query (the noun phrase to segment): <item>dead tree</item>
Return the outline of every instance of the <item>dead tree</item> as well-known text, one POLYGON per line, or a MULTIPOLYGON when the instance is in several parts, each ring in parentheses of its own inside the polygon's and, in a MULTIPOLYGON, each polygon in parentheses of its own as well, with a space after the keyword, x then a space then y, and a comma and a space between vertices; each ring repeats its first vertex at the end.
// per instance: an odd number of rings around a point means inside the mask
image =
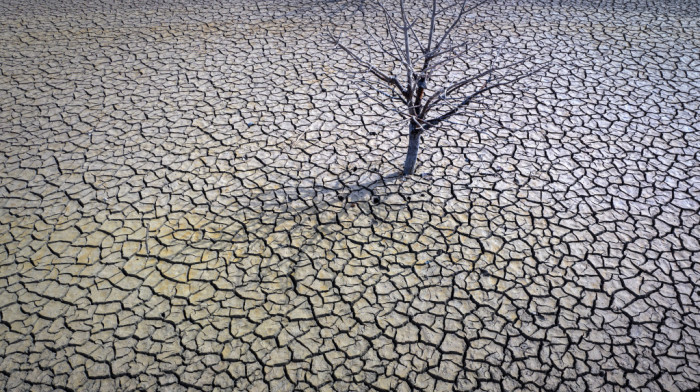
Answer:
POLYGON ((433 128, 447 124, 455 124, 454 120, 461 115, 468 115, 479 109, 479 98, 497 87, 512 84, 535 71, 516 71, 527 59, 504 63, 497 49, 486 56, 482 53, 471 53, 476 42, 465 33, 465 21, 471 12, 486 1, 474 3, 467 0, 408 0, 400 0, 391 8, 380 0, 376 0, 381 18, 381 34, 368 30, 361 49, 356 49, 352 42, 329 30, 329 40, 338 48, 345 52, 360 69, 361 77, 357 82, 360 91, 381 107, 398 115, 408 132, 408 147, 403 170, 404 175, 414 174, 422 135, 433 128), (484 61, 489 64, 481 69, 474 69, 475 64, 483 66, 484 61))

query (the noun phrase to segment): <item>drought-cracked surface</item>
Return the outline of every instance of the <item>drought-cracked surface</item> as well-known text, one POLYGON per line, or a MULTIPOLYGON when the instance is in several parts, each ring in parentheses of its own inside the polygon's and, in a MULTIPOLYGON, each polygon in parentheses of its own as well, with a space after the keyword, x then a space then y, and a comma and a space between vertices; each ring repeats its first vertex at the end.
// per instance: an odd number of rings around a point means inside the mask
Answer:
POLYGON ((343 2, 285 1, 80 2, 4 0, 0 5, 0 278, 0 390, 295 390, 682 391, 698 387, 700 372, 700 25, 698 1, 551 2, 502 0, 477 11, 483 32, 506 38, 511 51, 553 61, 551 67, 520 91, 503 89, 484 122, 473 117, 466 132, 438 131, 426 137, 417 176, 397 178, 406 139, 394 144, 399 130, 371 125, 376 118, 334 71, 345 60, 320 39, 330 13, 345 29, 362 18, 343 2))

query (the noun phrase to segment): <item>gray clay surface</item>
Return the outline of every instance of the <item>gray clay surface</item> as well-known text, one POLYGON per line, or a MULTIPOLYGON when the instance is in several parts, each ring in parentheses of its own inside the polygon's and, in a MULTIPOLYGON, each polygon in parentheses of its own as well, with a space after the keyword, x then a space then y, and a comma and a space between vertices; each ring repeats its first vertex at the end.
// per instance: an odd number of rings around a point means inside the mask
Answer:
POLYGON ((416 176, 398 178, 406 143, 402 128, 377 126, 380 116, 343 81, 345 57, 323 42, 322 34, 332 19, 345 34, 361 34, 364 19, 348 1, 48 1, 3 0, 0 9, 0 390, 115 390, 530 391, 682 391, 697 387, 700 379, 700 4, 696 1, 495 1, 477 10, 475 34, 498 37, 513 56, 533 55, 553 65, 542 73, 491 96, 491 109, 467 120, 466 130, 447 129, 426 135, 416 176))

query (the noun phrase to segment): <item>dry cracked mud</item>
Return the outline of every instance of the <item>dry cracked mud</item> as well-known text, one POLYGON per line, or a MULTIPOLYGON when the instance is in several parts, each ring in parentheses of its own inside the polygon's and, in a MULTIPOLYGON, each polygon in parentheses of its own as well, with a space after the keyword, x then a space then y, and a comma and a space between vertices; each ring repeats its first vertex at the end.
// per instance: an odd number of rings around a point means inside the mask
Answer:
POLYGON ((477 10, 478 34, 501 38, 511 52, 552 62, 549 68, 517 86, 499 91, 485 115, 468 119, 464 129, 436 131, 425 138, 417 176, 397 177, 406 141, 398 138, 402 129, 377 126, 377 114, 341 77, 346 60, 321 39, 331 20, 348 33, 363 31, 363 16, 352 1, 56 1, 5 0, 0 5, 0 264, 0 390, 202 390, 686 391, 700 386, 700 4, 696 1, 570 1, 498 0, 477 10))

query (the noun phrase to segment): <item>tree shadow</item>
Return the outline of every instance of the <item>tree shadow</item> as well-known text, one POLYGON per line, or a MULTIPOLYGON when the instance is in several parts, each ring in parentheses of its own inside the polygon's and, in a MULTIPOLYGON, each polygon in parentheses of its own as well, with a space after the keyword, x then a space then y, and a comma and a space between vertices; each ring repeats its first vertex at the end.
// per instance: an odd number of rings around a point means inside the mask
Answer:
POLYGON ((310 199, 320 198, 327 202, 333 202, 338 201, 342 203, 370 202, 376 204, 378 204, 383 196, 390 192, 389 187, 403 181, 407 178, 400 172, 394 172, 394 173, 382 175, 378 173, 373 173, 365 174, 354 180, 354 175, 349 178, 344 180, 338 179, 331 184, 327 185, 316 185, 308 187, 301 187, 297 188, 299 198, 310 199), (362 179, 365 176, 371 177, 366 179, 362 179))

